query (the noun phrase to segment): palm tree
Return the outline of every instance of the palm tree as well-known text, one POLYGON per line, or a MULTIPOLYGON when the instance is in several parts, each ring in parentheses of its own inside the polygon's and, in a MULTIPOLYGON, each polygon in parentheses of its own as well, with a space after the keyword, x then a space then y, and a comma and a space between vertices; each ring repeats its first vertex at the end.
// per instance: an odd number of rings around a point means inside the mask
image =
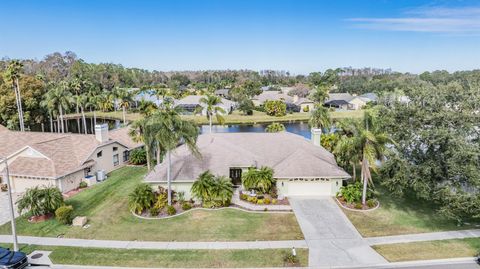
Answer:
POLYGON ((163 108, 151 116, 148 120, 146 131, 147 136, 153 137, 157 146, 157 150, 163 149, 166 152, 167 160, 168 204, 171 205, 171 151, 176 148, 179 143, 184 143, 193 154, 198 156, 199 154, 196 144, 199 132, 197 126, 192 122, 184 120, 180 117, 179 110, 178 108, 173 108, 170 106, 164 106, 163 108))
POLYGON ((117 100, 119 101, 119 105, 122 109, 123 120, 123 124, 127 123, 126 122, 126 110, 130 107, 130 103, 133 101, 133 97, 132 93, 127 90, 128 89, 118 88, 116 94, 117 100))
MULTIPOLYGON (((82 92, 83 86, 83 82, 76 78, 75 78, 69 81, 71 91, 74 93, 74 98, 76 102, 75 101, 76 109, 76 110, 77 115, 80 111, 79 107, 78 98, 82 92)), ((77 116, 76 122, 77 120, 77 128, 79 133, 81 132, 80 121, 77 116)))
POLYGON ((312 128, 326 129, 330 128, 331 124, 331 119, 328 111, 325 107, 321 106, 317 106, 316 109, 311 112, 311 117, 310 115, 309 123, 312 128))
POLYGON ((209 129, 211 134, 212 132, 212 117, 215 115, 218 123, 223 124, 224 120, 222 114, 225 114, 226 112, 223 108, 219 106, 217 106, 223 102, 219 96, 212 95, 208 95, 203 97, 199 100, 200 104, 204 104, 204 106, 201 106, 200 109, 205 110, 209 121, 209 129))
MULTIPOLYGON (((76 106, 80 108, 80 110, 82 117, 82 121, 84 129, 84 133, 87 134, 87 130, 86 119, 84 109, 88 104, 88 97, 86 94, 83 94, 75 96, 75 100, 76 106)), ((80 134, 81 130, 79 127, 79 132, 80 134)))
POLYGON ((70 94, 68 82, 64 81, 60 81, 59 83, 55 83, 51 84, 51 89, 45 94, 46 105, 50 107, 57 107, 59 112, 60 122, 59 129, 61 126, 61 132, 64 133, 65 131, 63 116, 64 109, 67 110, 73 102, 73 98, 71 92, 70 94))
POLYGON ((149 172, 151 169, 151 153, 150 149, 151 143, 151 136, 147 136, 146 131, 145 133, 146 129, 147 120, 144 118, 133 122, 130 127, 129 131, 129 135, 135 143, 144 143, 146 153, 147 163, 147 168, 149 172))
POLYGON ((257 184, 257 188, 261 190, 264 194, 265 193, 269 192, 275 182, 275 180, 273 177, 273 169, 263 166, 257 172, 258 179, 257 184))
POLYGON ((16 102, 18 113, 20 129, 20 131, 24 132, 25 130, 24 124, 24 120, 22 104, 20 91, 19 80, 21 71, 23 67, 23 65, 20 61, 16 60, 12 60, 8 65, 5 74, 5 80, 11 82, 11 83, 15 93, 16 98, 16 102))
POLYGON ((203 201, 204 201, 205 198, 210 196, 212 189, 214 179, 214 175, 208 170, 199 175, 197 179, 193 184, 191 188, 191 192, 194 197, 203 201))
POLYGON ((114 104, 115 98, 113 94, 106 92, 104 92, 98 96, 97 101, 98 107, 104 112, 106 112, 111 110, 114 108, 114 104))

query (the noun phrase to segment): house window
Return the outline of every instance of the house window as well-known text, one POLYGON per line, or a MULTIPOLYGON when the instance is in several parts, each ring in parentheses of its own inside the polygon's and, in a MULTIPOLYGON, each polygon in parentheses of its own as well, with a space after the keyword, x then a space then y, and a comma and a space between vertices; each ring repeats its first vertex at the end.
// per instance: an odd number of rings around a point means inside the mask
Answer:
POLYGON ((129 153, 131 153, 127 150, 123 152, 123 162, 127 162, 129 159, 129 153))
POLYGON ((102 156, 102 151, 99 151, 97 154, 97 158, 103 157, 102 156))
POLYGON ((113 155, 113 162, 114 166, 120 165, 119 164, 119 158, 118 154, 114 154, 116 155, 113 155))
POLYGON ((113 147, 113 151, 116 152, 118 149, 118 147, 113 147))

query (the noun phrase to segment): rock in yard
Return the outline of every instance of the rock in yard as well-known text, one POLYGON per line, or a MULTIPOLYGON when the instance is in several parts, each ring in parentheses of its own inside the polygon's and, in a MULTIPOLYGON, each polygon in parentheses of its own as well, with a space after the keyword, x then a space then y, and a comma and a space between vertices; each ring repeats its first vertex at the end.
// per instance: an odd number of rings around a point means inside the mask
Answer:
POLYGON ((72 225, 74 226, 83 227, 87 222, 87 217, 83 216, 78 216, 73 219, 72 225))

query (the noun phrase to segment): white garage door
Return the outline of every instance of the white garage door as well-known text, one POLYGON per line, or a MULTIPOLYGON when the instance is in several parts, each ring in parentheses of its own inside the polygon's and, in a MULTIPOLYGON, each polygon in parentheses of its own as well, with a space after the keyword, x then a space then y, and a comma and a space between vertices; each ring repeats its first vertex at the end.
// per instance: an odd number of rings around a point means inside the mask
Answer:
POLYGON ((331 182, 323 182, 315 181, 311 182, 299 181, 289 181, 288 184, 288 195, 291 196, 331 196, 332 189, 331 182))

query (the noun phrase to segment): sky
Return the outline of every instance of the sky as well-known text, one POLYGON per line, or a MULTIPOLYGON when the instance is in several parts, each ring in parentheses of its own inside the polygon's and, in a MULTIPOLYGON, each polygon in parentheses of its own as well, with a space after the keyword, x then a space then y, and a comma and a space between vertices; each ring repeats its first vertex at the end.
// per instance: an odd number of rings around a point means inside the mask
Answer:
POLYGON ((480 0, 434 0, 424 1, 402 0, 227 0, 98 0, 56 1, 18 0, 12 1, 0 0, 0 12, 2 19, 2 30, 0 34, 0 57, 41 59, 48 53, 72 51, 85 61, 95 63, 106 62, 158 71, 185 70, 240 69, 262 70, 269 69, 289 71, 293 74, 307 74, 311 72, 340 67, 361 67, 390 68, 395 71, 417 73, 436 70, 468 70, 480 68, 480 0))

